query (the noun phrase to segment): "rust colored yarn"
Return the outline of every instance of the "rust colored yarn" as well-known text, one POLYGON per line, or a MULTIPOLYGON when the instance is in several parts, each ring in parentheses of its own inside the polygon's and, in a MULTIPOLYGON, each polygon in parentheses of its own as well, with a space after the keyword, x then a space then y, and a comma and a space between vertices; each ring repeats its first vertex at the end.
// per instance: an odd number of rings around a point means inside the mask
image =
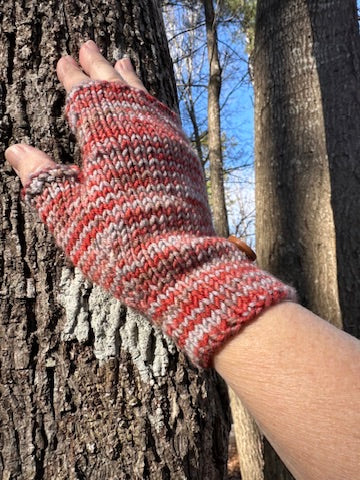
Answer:
POLYGON ((105 288, 124 303, 143 312, 182 348, 195 364, 205 367, 210 365, 214 353, 247 322, 257 316, 262 310, 283 300, 295 298, 294 290, 255 266, 230 242, 215 235, 208 204, 202 167, 182 129, 177 116, 155 98, 141 91, 120 84, 96 81, 76 88, 69 96, 66 110, 69 122, 80 143, 83 162, 82 168, 61 165, 34 175, 25 189, 25 198, 37 211, 54 236, 57 243, 71 260, 89 279, 105 288))

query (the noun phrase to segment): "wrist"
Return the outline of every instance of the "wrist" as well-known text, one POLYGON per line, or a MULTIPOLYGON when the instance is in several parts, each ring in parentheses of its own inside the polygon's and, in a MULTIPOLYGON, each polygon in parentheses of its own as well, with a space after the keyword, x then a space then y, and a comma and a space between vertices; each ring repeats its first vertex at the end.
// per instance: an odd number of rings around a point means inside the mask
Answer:
MULTIPOLYGON (((202 252, 200 244, 191 254, 203 259, 195 268, 188 269, 178 276, 174 275, 164 289, 153 300, 150 308, 151 316, 156 323, 161 325, 165 333, 173 339, 179 348, 183 349, 194 363, 203 367, 211 366, 212 358, 222 345, 241 330, 244 324, 248 323, 270 307, 284 301, 296 301, 296 291, 268 273, 261 270, 235 247, 224 239, 213 237, 212 242, 219 242, 217 249, 213 248, 211 254, 202 252)), ((182 258, 186 264, 186 259, 182 258)))

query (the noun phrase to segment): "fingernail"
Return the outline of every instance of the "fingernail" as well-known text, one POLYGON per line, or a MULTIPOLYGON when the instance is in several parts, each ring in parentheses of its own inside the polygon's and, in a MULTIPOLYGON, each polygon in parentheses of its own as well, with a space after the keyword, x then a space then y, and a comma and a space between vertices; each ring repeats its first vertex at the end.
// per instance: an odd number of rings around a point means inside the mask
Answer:
POLYGON ((29 155, 32 151, 33 147, 30 146, 25 144, 14 144, 6 149, 5 153, 5 157, 6 159, 13 167, 17 165, 18 161, 21 161, 24 157, 25 156, 29 155))
POLYGON ((88 40, 84 45, 90 50, 94 51, 99 52, 99 49, 96 44, 93 40, 88 40))
POLYGON ((66 55, 62 57, 62 60, 67 62, 68 63, 74 64, 75 63, 76 65, 76 62, 71 55, 66 55))
POLYGON ((24 147, 26 146, 19 144, 15 144, 6 149, 5 153, 5 157, 7 161, 11 166, 16 173, 18 175, 19 175, 19 171, 17 167, 19 162, 26 153, 26 149, 24 147))
POLYGON ((129 56, 123 56, 123 58, 121 60, 121 65, 123 69, 128 71, 132 71, 134 70, 133 67, 131 60, 129 56))
POLYGON ((22 144, 16 144, 7 148, 5 152, 6 159, 11 161, 13 159, 21 158, 26 152, 26 150, 22 144))

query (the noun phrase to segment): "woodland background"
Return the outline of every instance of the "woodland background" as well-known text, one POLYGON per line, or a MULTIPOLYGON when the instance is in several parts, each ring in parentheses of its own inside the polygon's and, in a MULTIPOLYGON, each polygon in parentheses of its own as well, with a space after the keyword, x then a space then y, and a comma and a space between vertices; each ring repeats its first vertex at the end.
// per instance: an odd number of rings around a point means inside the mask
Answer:
MULTIPOLYGON (((215 226, 219 234, 237 233, 256 247, 259 265, 297 287, 302 304, 355 336, 360 336, 360 230, 358 216, 360 209, 360 49, 357 2, 353 0, 223 0, 215 1, 75 0, 2 0, 0 15, 0 203, 0 478, 5 480, 80 479, 226 479, 231 418, 226 387, 216 373, 194 369, 170 341, 149 326, 146 320, 85 281, 65 260, 33 212, 20 202, 20 184, 2 156, 6 147, 15 142, 28 142, 51 154, 57 162, 79 162, 79 152, 63 118, 64 93, 54 75, 57 58, 66 53, 76 56, 80 43, 92 37, 110 62, 128 53, 149 91, 181 114, 184 125, 204 165, 215 226), (253 91, 253 113, 242 114, 249 107, 248 92, 253 91), (252 115, 254 119, 254 145, 252 139, 252 115)), ((242 478, 246 480, 292 478, 240 402, 229 391, 242 478)))

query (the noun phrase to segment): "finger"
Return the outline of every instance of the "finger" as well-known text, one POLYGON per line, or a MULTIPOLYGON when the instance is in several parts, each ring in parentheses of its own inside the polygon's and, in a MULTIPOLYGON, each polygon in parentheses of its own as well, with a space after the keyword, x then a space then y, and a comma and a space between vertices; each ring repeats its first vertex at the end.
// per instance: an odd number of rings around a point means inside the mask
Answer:
POLYGON ((118 81, 125 83, 121 76, 114 68, 101 54, 97 46, 94 42, 90 40, 82 45, 79 52, 79 60, 80 64, 83 69, 93 80, 118 81))
POLYGON ((57 165, 47 154, 29 145, 23 144, 14 144, 5 151, 5 158, 15 171, 20 178, 22 185, 24 186, 30 181, 30 176, 42 170, 52 168, 57 165))
POLYGON ((124 57, 116 62, 115 66, 115 70, 119 73, 125 82, 132 87, 140 89, 147 92, 147 90, 135 72, 131 61, 129 57, 124 57))
POLYGON ((82 83, 89 81, 90 79, 81 69, 75 60, 70 56, 64 56, 58 61, 57 66, 57 75, 59 80, 64 87, 67 93, 75 86, 82 83))

